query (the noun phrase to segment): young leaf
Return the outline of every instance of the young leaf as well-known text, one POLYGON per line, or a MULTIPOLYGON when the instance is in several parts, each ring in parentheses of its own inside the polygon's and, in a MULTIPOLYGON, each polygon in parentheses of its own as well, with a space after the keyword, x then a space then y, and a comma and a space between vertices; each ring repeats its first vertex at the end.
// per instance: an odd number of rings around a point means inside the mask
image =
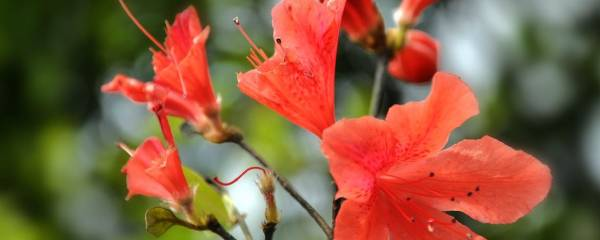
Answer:
POLYGON ((184 226, 189 227, 187 223, 177 218, 175 214, 171 210, 161 207, 154 207, 147 210, 145 215, 146 227, 146 231, 156 237, 158 237, 165 233, 168 230, 175 224, 184 226))
POLYGON ((232 227, 235 222, 234 217, 231 217, 229 209, 232 207, 225 202, 225 198, 223 194, 219 192, 205 181, 203 177, 191 169, 184 167, 184 174, 191 188, 195 190, 194 202, 193 203, 196 216, 200 216, 213 215, 225 229, 232 227))

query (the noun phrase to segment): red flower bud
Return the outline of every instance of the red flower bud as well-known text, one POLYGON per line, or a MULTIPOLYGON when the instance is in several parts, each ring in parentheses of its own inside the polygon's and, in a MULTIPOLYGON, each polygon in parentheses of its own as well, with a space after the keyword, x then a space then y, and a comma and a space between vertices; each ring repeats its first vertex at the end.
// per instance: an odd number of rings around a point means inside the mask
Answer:
POLYGON ((437 41, 424 32, 416 30, 408 30, 406 38, 406 44, 399 50, 395 53, 392 59, 389 63, 388 68, 389 73, 394 77, 403 80, 411 82, 421 82, 430 81, 437 70, 438 66, 438 54, 439 46, 437 41))

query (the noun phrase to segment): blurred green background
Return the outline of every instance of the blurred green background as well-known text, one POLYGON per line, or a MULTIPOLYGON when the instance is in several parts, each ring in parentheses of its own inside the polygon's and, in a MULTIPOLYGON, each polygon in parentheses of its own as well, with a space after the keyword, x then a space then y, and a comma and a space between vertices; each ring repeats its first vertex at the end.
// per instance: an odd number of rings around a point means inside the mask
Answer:
MULTIPOLYGON (((0 239, 153 239, 142 227, 145 208, 159 204, 154 200, 138 197, 127 202, 124 177, 119 170, 128 157, 114 146, 120 140, 135 146, 148 136, 159 134, 157 123, 143 106, 133 104, 120 96, 99 94, 99 86, 120 71, 145 79, 151 79, 150 51, 151 43, 135 27, 122 11, 116 1, 8 1, 0 1, 0 126, 2 154, 0 172, 0 239)), ((486 134, 494 136, 516 148, 525 149, 552 167, 554 184, 547 200, 526 217, 511 225, 495 226, 466 221, 474 230, 491 239, 600 239, 600 82, 600 0, 446 0, 428 10, 418 26, 439 39, 442 46, 441 68, 459 75, 474 88, 480 102, 482 113, 453 134, 451 143, 466 137, 475 138, 486 134)), ((283 174, 289 177, 303 195, 329 219, 332 193, 326 162, 320 152, 318 139, 239 93, 236 84, 235 73, 251 69, 244 58, 249 48, 230 20, 238 15, 253 39, 268 52, 272 52, 270 12, 275 0, 153 1, 127 0, 139 20, 159 39, 163 38, 164 21, 173 19, 175 14, 191 4, 197 7, 203 22, 213 28, 208 43, 208 53, 214 86, 222 98, 225 120, 242 128, 251 143, 283 174)), ((359 116, 367 113, 374 65, 373 57, 348 41, 342 33, 338 57, 336 89, 336 111, 338 118, 359 116)), ((177 139, 184 163, 205 175, 229 179, 254 162, 235 146, 210 144, 197 137, 189 137, 178 133, 177 139)), ((301 208, 280 190, 277 196, 284 220, 276 233, 276 239, 323 239, 322 233, 301 208)), ((227 189, 240 210, 248 214, 248 223, 259 240, 263 203, 251 176, 227 189)), ((402 95, 402 101, 422 99, 428 92, 428 85, 410 85, 391 80, 391 86, 402 95)), ((163 239, 206 239, 205 235, 176 228, 163 239)), ((397 0, 377 1, 390 27, 392 10, 399 4, 397 0)), ((239 228, 232 232, 241 237, 239 228)))

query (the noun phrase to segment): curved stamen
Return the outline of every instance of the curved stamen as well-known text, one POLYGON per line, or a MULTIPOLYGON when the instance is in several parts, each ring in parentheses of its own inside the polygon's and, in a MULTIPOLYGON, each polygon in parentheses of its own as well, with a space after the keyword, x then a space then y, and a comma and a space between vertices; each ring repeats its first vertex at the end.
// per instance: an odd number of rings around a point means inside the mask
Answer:
POLYGON ((262 63, 262 61, 264 61, 268 60, 268 57, 262 49, 258 47, 257 46, 254 42, 249 36, 246 32, 241 24, 239 17, 235 17, 233 20, 234 23, 243 36, 248 42, 251 46, 251 54, 252 58, 257 58, 252 60, 260 59, 258 57, 259 56, 263 58, 261 62, 260 60, 256 63, 262 63))
POLYGON ((228 186, 233 184, 236 182, 248 172, 252 170, 260 170, 264 173, 262 174, 267 174, 267 170, 261 167, 255 166, 253 166, 246 169, 238 176, 232 180, 228 182, 222 182, 218 177, 214 177, 213 180, 216 183, 222 186, 228 186))
POLYGON ((128 16, 141 31, 160 49, 164 52, 167 52, 164 46, 151 35, 143 26, 137 19, 130 10, 124 1, 125 0, 119 0, 119 2, 121 6, 128 16))

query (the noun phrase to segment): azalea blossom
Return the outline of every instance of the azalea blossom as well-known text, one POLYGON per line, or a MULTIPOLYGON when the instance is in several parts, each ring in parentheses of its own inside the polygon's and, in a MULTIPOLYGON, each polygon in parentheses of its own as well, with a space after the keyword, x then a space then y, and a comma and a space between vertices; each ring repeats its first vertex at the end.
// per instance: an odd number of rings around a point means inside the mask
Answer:
POLYGON ((221 123, 220 116, 220 104, 213 91, 209 71, 205 47, 210 28, 202 28, 196 10, 191 6, 177 15, 173 25, 167 24, 166 30, 167 36, 164 46, 157 42, 137 21, 129 11, 125 5, 122 5, 132 19, 148 37, 156 43, 161 51, 153 51, 153 67, 155 74, 153 81, 149 82, 143 82, 134 78, 120 74, 114 77, 112 81, 102 86, 102 92, 115 93, 119 92, 133 101, 140 103, 154 104, 159 103, 163 105, 167 114, 183 118, 207 139, 214 142, 226 141, 230 134, 221 123))
POLYGON ((439 45, 436 40, 424 32, 416 30, 408 30, 406 36, 405 45, 400 49, 396 51, 388 66, 388 71, 393 77, 410 82, 423 82, 430 81, 432 77, 438 69, 438 59, 439 45))
POLYGON ((235 21, 252 46, 251 54, 248 58, 255 68, 247 72, 237 74, 238 86, 242 92, 262 104, 277 112, 292 122, 320 136, 323 130, 335 122, 334 107, 334 80, 339 31, 345 2, 344 0, 309 0, 305 1, 283 0, 272 9, 272 22, 274 30, 273 37, 275 41, 275 53, 270 58, 250 40, 239 24, 239 20, 235 21))
POLYGON ((394 19, 398 24, 403 25, 414 25, 418 20, 423 11, 429 6, 438 0, 403 0, 400 6, 394 13, 394 19))
POLYGON ((341 28, 345 30, 351 40, 359 43, 369 49, 373 49, 374 50, 378 48, 385 47, 385 34, 382 17, 381 16, 374 1, 372 0, 347 0, 343 15, 341 28))
POLYGON ((134 151, 130 150, 126 145, 120 143, 120 147, 126 151, 131 157, 127 164, 122 168, 122 172, 126 174, 128 191, 127 200, 136 195, 141 195, 160 199, 169 203, 173 206, 184 206, 189 204, 192 198, 190 189, 183 173, 182 167, 177 150, 173 146, 165 149, 159 139, 155 137, 149 137, 134 151))
POLYGON ((335 239, 483 239, 443 211, 460 211, 480 222, 496 224, 512 223, 528 213, 547 196, 551 183, 551 176, 548 168, 534 157, 522 151, 515 150, 488 135, 478 140, 464 140, 444 150, 451 131, 478 112, 478 104, 473 93, 458 77, 445 73, 437 73, 434 77, 431 93, 425 100, 391 107, 385 120, 367 117, 339 121, 323 132, 322 149, 329 160, 330 169, 339 189, 336 198, 346 198, 336 219, 335 239))

